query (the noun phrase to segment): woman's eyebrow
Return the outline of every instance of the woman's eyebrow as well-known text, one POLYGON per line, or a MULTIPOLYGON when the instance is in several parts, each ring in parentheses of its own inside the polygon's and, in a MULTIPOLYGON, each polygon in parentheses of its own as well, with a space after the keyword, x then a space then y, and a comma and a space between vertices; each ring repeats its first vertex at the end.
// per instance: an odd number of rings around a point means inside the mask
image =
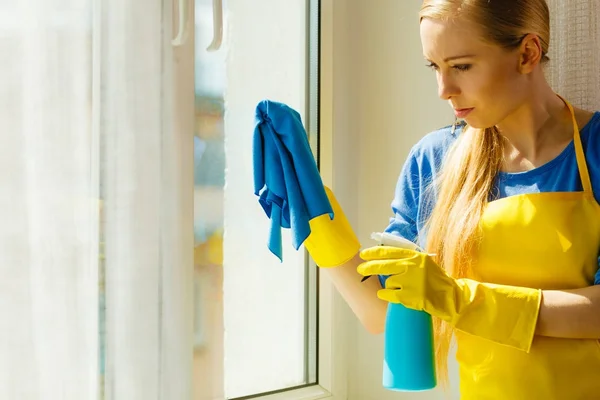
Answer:
MULTIPOLYGON (((446 62, 464 58, 471 58, 476 56, 472 54, 467 54, 465 55, 453 56, 445 58, 443 61, 446 62)), ((425 57, 426 60, 430 62, 432 62, 429 58, 425 57)))

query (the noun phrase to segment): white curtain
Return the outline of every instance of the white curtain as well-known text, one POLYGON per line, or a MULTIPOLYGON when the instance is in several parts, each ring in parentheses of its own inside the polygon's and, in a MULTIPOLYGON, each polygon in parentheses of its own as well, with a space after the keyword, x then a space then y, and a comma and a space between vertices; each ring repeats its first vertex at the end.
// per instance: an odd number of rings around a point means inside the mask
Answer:
POLYGON ((105 397, 113 400, 186 399, 191 397, 193 315, 192 310, 193 236, 193 114, 194 94, 192 34, 184 46, 173 49, 171 39, 177 34, 171 29, 172 7, 171 1, 151 0, 104 0, 101 5, 99 42, 100 74, 99 108, 100 126, 102 194, 104 198, 106 263, 105 268, 106 333, 105 338, 105 397))
POLYGON ((193 82, 192 35, 183 47, 172 48, 172 1, 148 0, 22 0, 0 2, 0 307, 0 399, 74 399, 186 399, 191 397, 192 343, 191 283, 193 239, 192 178, 193 82))
POLYGON ((554 90, 564 96, 575 105, 592 111, 600 110, 600 2, 596 0, 548 0, 551 16, 551 41, 549 55, 551 59, 547 72, 547 77, 554 90))
POLYGON ((97 344, 98 330, 98 172, 93 162, 96 156, 90 109, 92 96, 91 2, 29 0, 3 3, 1 7, 0 48, 0 335, 0 399, 94 399, 96 394, 98 370, 97 344))

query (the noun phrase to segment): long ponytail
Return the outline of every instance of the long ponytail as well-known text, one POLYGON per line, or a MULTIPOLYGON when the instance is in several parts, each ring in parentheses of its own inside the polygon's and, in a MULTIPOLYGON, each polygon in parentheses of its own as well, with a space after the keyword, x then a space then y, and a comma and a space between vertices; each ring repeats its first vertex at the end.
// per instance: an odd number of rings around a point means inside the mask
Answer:
MULTIPOLYGON (((479 239, 479 222, 494 185, 494 181, 502 163, 503 153, 502 137, 496 128, 474 129, 466 127, 461 134, 447 158, 440 174, 433 183, 438 194, 432 212, 424 230, 427 237, 427 251, 436 254, 436 260, 454 278, 475 277, 472 268, 475 252, 479 239)), ((436 361, 440 382, 448 383, 447 360, 453 330, 448 324, 436 318, 433 323, 436 340, 436 361)))

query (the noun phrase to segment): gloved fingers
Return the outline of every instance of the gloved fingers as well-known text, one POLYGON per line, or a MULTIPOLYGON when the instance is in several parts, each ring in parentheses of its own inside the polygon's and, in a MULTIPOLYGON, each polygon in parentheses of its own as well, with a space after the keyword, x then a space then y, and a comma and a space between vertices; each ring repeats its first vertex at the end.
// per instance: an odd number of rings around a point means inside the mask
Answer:
POLYGON ((416 296, 408 291, 397 289, 382 289, 377 292, 378 298, 386 302, 400 304, 410 309, 417 310, 424 310, 423 298, 419 296, 416 296))
POLYGON ((401 302, 398 295, 399 290, 386 289, 382 289, 377 292, 377 297, 382 300, 391 303, 396 303, 401 304, 401 302))
POLYGON ((398 290, 402 290, 405 285, 409 282, 410 279, 405 275, 392 275, 387 278, 385 282, 385 289, 398 290))
POLYGON ((389 246, 375 246, 365 249, 360 252, 360 256, 363 260, 368 261, 378 260, 405 259, 412 259, 418 257, 421 253, 414 250, 400 248, 389 246))
POLYGON ((384 260, 368 261, 360 264, 357 268, 357 272, 363 276, 380 275, 393 275, 402 274, 406 272, 409 266, 405 262, 401 260, 394 260, 384 260))

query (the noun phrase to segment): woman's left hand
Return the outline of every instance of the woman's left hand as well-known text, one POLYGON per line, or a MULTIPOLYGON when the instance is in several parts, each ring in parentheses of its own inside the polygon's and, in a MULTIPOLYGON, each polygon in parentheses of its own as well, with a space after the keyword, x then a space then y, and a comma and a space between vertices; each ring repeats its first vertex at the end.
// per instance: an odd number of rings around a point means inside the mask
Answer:
POLYGON ((364 276, 377 275, 391 275, 386 281, 385 288, 378 292, 378 297, 389 302, 402 304, 411 309, 422 310, 447 322, 459 330, 503 344, 529 351, 534 335, 541 299, 541 289, 484 283, 465 278, 455 279, 451 277, 427 254, 412 250, 383 246, 376 246, 364 250, 359 254, 365 262, 357 266, 357 271, 364 276))
POLYGON ((383 300, 394 303, 399 303, 411 309, 422 310, 446 320, 449 316, 448 308, 452 306, 452 301, 458 288, 456 281, 447 274, 428 254, 412 250, 386 246, 375 246, 361 251, 360 256, 365 262, 358 266, 357 270, 362 276, 379 275, 390 275, 385 282, 385 288, 378 291, 378 297, 383 300))

